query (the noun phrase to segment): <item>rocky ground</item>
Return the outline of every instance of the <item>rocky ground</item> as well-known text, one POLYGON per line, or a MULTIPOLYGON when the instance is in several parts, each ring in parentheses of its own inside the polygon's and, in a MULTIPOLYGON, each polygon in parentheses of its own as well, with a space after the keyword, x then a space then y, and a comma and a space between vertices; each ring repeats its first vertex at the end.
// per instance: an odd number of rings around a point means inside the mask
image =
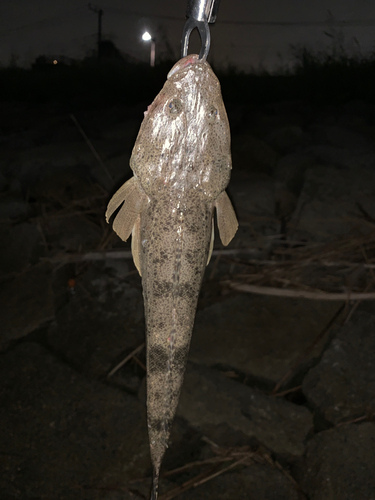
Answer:
MULTIPOLYGON (((229 189, 241 226, 229 249, 236 251, 224 253, 217 237, 214 255, 207 269, 199 303, 186 378, 163 469, 160 499, 273 500, 375 500, 375 108, 362 102, 316 109, 300 101, 253 107, 228 106, 233 138, 233 175, 229 189)), ((129 157, 147 102, 133 108, 99 109, 70 115, 53 105, 35 107, 13 104, 1 104, 0 171, 0 329, 0 499, 5 500, 113 500, 148 499, 151 473, 145 414, 145 367, 143 303, 140 279, 129 256, 129 245, 121 242, 104 220, 104 208, 114 190, 130 176, 129 157), (83 129, 101 160, 97 158, 79 130, 83 129), (113 370, 126 357, 128 361, 119 369, 113 370)))

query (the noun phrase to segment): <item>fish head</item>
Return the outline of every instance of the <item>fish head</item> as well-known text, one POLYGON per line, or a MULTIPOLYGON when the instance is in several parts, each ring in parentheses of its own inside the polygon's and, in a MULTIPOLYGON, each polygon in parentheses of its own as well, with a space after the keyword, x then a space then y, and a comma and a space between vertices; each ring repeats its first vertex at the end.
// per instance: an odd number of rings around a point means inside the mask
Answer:
POLYGON ((133 149, 130 165, 147 195, 154 196, 162 190, 169 189, 180 193, 191 190, 200 190, 205 198, 214 200, 225 188, 229 181, 231 168, 230 137, 229 124, 221 93, 220 83, 209 65, 206 61, 200 61, 197 55, 188 55, 176 63, 168 74, 167 80, 161 91, 147 110, 133 149))

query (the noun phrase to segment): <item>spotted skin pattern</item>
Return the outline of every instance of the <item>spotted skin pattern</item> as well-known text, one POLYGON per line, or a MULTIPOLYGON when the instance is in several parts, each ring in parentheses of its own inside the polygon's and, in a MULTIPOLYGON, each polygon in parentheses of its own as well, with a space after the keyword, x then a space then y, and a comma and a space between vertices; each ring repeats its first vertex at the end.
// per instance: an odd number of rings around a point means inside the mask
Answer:
POLYGON ((130 163, 134 176, 117 191, 109 203, 106 215, 107 221, 118 207, 122 205, 114 221, 114 229, 124 241, 132 234, 132 251, 135 264, 142 277, 147 339, 147 412, 151 457, 154 469, 154 479, 151 499, 156 500, 160 467, 168 442, 170 427, 177 407, 187 359, 199 292, 213 241, 212 223, 215 207, 221 240, 225 246, 231 241, 238 227, 236 216, 225 190, 230 178, 231 165, 229 125, 218 80, 207 62, 198 60, 198 55, 189 55, 182 59, 173 67, 163 88, 147 110, 134 146, 130 163))

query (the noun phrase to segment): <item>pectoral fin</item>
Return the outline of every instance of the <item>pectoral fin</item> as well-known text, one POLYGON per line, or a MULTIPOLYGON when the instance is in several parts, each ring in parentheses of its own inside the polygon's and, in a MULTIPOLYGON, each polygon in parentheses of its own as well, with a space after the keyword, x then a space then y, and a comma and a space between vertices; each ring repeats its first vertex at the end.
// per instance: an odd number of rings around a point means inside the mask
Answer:
POLYGON ((108 224, 110 218, 115 211, 125 200, 134 189, 136 189, 136 181, 135 177, 133 177, 123 184, 113 196, 109 202, 105 216, 106 217, 106 221, 108 224))
POLYGON ((224 190, 218 197, 215 202, 215 205, 217 213, 217 221, 219 230, 220 238, 224 246, 227 246, 234 236, 238 228, 238 222, 231 202, 228 196, 224 190))
POLYGON ((110 201, 106 213, 106 218, 107 222, 116 209, 123 203, 123 205, 114 219, 113 228, 120 238, 124 241, 128 239, 131 233, 139 215, 145 207, 147 200, 147 196, 143 193, 138 185, 137 180, 133 177, 122 186, 114 195, 110 201))
POLYGON ((134 225, 132 232, 131 249, 134 263, 140 275, 141 276, 142 276, 141 271, 141 246, 140 223, 140 215, 138 215, 137 219, 134 225))
POLYGON ((212 225, 211 238, 210 243, 208 257, 206 266, 207 265, 208 265, 210 261, 212 255, 214 243, 214 220, 212 216, 212 225))

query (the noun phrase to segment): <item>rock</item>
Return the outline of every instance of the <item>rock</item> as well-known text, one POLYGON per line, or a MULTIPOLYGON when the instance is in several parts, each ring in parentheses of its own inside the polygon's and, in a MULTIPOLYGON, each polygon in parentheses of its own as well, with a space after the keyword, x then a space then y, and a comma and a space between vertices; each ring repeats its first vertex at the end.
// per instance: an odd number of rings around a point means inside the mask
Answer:
POLYGON ((310 370, 303 381, 303 391, 310 403, 321 412, 328 421, 336 423, 361 416, 369 410, 375 411, 375 362, 374 358, 375 346, 375 316, 364 312, 356 312, 350 322, 341 328, 329 347, 325 352, 319 364, 310 370))
POLYGON ((14 219, 22 217, 26 217, 30 211, 30 205, 26 201, 19 197, 10 196, 6 195, 0 198, 0 219, 14 219))
POLYGON ((274 102, 267 104, 256 111, 251 113, 253 129, 254 130, 263 137, 266 137, 274 131, 293 126, 303 128, 311 119, 317 111, 307 104, 301 101, 277 101, 274 102))
POLYGON ((222 475, 178 496, 182 500, 213 500, 253 500, 298 500, 301 498, 292 483, 279 471, 263 465, 254 464, 247 468, 240 471, 227 473, 222 475))
MULTIPOLYGON (((275 214, 277 218, 281 221, 289 220, 293 214, 296 208, 298 200, 297 196, 286 187, 285 187, 284 183, 279 183, 275 185, 275 214)), ((280 226, 280 232, 285 232, 284 225, 280 226)))
POLYGON ((9 194, 10 194, 16 197, 22 197, 22 185, 18 178, 14 178, 10 181, 8 189, 9 194))
POLYGON ((200 430, 204 434, 220 444, 222 428, 228 426, 233 432, 239 432, 248 438, 255 439, 276 453, 295 457, 304 454, 304 440, 313 427, 312 415, 306 408, 298 406, 281 399, 268 396, 255 389, 229 379, 224 375, 214 370, 197 365, 189 364, 187 369, 179 403, 177 411, 177 415, 187 420, 190 425, 200 430))
MULTIPOLYGON (((167 472, 179 468, 196 461, 204 460, 213 456, 212 449, 202 438, 201 433, 188 425, 186 421, 178 417, 174 419, 170 432, 170 436, 168 440, 168 447, 162 461, 161 474, 162 476, 167 472)), ((160 494, 170 490, 176 486, 176 482, 180 484, 185 481, 188 477, 197 473, 199 469, 193 468, 186 470, 180 474, 162 477, 159 485, 160 494)))
POLYGON ((301 147, 305 147, 310 144, 310 139, 309 135, 303 132, 302 128, 296 125, 290 125, 272 131, 265 139, 268 144, 277 151, 284 153, 288 153, 292 152, 301 147))
POLYGON ((102 236, 102 229, 83 215, 74 215, 63 217, 53 217, 44 219, 41 223, 45 236, 49 244, 56 250, 66 252, 74 252, 90 250, 97 246, 102 236))
POLYGON ((62 168, 55 171, 47 172, 43 173, 41 177, 31 190, 32 195, 40 201, 50 201, 61 204, 67 205, 74 200, 83 199, 102 194, 93 183, 90 174, 90 170, 87 166, 81 165, 75 165, 74 167, 62 168))
POLYGON ((362 423, 364 424, 346 426, 321 432, 308 442, 306 454, 303 461, 303 466, 298 469, 297 480, 303 489, 308 495, 310 500, 355 500, 364 499, 373 500, 375 496, 375 476, 374 472, 375 456, 375 423, 362 423))
POLYGON ((362 135, 358 133, 339 126, 331 126, 316 124, 310 127, 310 129, 314 137, 314 142, 320 144, 327 144, 336 148, 351 149, 366 151, 370 151, 373 149, 373 145, 362 135))
POLYGON ((282 184, 287 189, 297 196, 299 195, 303 187, 305 174, 306 169, 313 166, 315 160, 313 156, 303 152, 297 152, 295 153, 291 153, 283 156, 277 164, 274 174, 277 183, 282 184))
POLYGON ((313 157, 302 152, 297 152, 283 156, 278 163, 274 173, 275 183, 275 214, 280 219, 289 219, 295 210, 298 202, 298 198, 303 187, 305 175, 305 170, 313 165, 314 161, 313 157))
POLYGON ((273 179, 268 175, 264 173, 242 172, 234 173, 229 186, 229 189, 235 209, 240 219, 240 223, 238 231, 235 237, 234 246, 244 246, 248 247, 254 245, 254 233, 260 237, 277 234, 279 223, 275 216, 275 200, 273 179))
MULTIPOLYGON (((130 271, 129 266, 130 261, 127 261, 123 259, 114 259, 110 258, 105 260, 105 268, 106 272, 113 276, 114 276, 114 282, 116 282, 116 279, 121 280, 127 277, 130 271)), ((120 281, 117 282, 120 284, 120 281)))
POLYGON ((135 397, 95 381, 89 381, 74 370, 64 365, 43 348, 33 343, 24 343, 2 357, 0 368, 0 438, 2 445, 2 473, 0 477, 0 490, 3 498, 7 496, 14 498, 58 498, 62 500, 96 500, 113 498, 112 491, 126 491, 130 477, 145 473, 145 469, 150 467, 146 421, 144 411, 135 397))
POLYGON ((374 105, 370 104, 359 99, 355 100, 351 100, 343 104, 343 111, 345 114, 349 114, 353 116, 364 116, 367 118, 374 117, 374 105))
MULTIPOLYGON (((58 312, 55 322, 50 326, 47 336, 47 340, 50 346, 78 369, 92 376, 103 377, 128 354, 144 341, 145 336, 143 316, 143 303, 141 290, 131 286, 120 278, 110 276, 109 271, 102 272, 96 267, 92 267, 89 272, 77 279, 75 294, 71 296, 69 302, 58 312)), ((139 372, 134 370, 134 360, 120 370, 110 381, 136 393, 140 383, 139 372)))
POLYGON ((65 144, 50 144, 29 149, 23 151, 21 150, 13 153, 6 168, 10 174, 17 172, 17 177, 25 190, 35 183, 47 173, 51 174, 54 171, 64 170, 68 167, 72 167, 95 164, 95 159, 92 153, 83 140, 65 144))
POLYGON ((274 209, 273 183, 271 177, 266 174, 254 173, 240 174, 235 174, 230 183, 230 189, 233 193, 233 200, 236 206, 236 208, 241 214, 245 218, 251 215, 262 216, 272 216, 274 209))
POLYGON ((359 100, 353 100, 348 102, 342 106, 342 114, 340 117, 339 123, 342 124, 350 129, 358 130, 362 131, 367 129, 368 130, 374 122, 375 110, 373 105, 367 102, 359 100))
POLYGON ((0 339, 0 348, 9 341, 23 337, 40 327, 45 326, 54 318, 54 298, 52 288, 52 284, 51 267, 47 264, 41 264, 33 267, 19 275, 12 280, 1 283, 0 288, 0 312, 2 332, 0 339))
POLYGON ((38 257, 42 256, 43 250, 41 243, 41 236, 35 224, 25 222, 12 226, 5 226, 0 229, 0 239, 2 243, 0 249, 0 275, 6 275, 15 272, 21 272, 27 265, 36 263, 38 257))
MULTIPOLYGON (((122 154, 118 156, 108 159, 105 164, 112 177, 117 188, 121 186, 125 181, 129 179, 133 174, 129 166, 131 149, 130 149, 128 153, 122 154)), ((111 193, 117 190, 112 186, 110 190, 111 193)))
POLYGON ((0 192, 6 191, 5 190, 8 184, 8 182, 5 176, 0 172, 0 192))
POLYGON ((341 148, 333 146, 321 144, 306 147, 305 151, 307 154, 314 155, 317 160, 315 161, 323 164, 332 165, 336 167, 350 169, 356 172, 357 168, 373 171, 375 166, 375 153, 371 152, 353 149, 349 147, 345 148, 341 148))
MULTIPOLYGON (((312 342, 338 310, 338 304, 326 301, 315 301, 248 294, 242 294, 214 304, 197 313, 189 358, 194 362, 210 366, 222 365, 263 381, 271 388, 287 371, 299 356, 312 342), (303 320, 303 328, 300 327, 303 320)), ((314 349, 308 358, 310 362, 322 352, 325 340, 321 341, 314 349)))
POLYGON ((232 147, 233 165, 240 169, 244 169, 250 172, 263 172, 269 174, 273 172, 279 159, 279 154, 272 149, 267 143, 259 139, 248 133, 244 133, 233 138, 232 147))
POLYGON ((1 146, 11 150, 23 150, 31 148, 35 146, 34 142, 27 132, 21 133, 15 133, 0 137, 0 142, 1 146))
POLYGON ((359 203, 366 212, 371 215, 375 214, 375 169, 372 171, 358 166, 354 169, 343 168, 339 169, 332 166, 316 166, 306 170, 304 184, 295 213, 290 224, 296 238, 305 238, 312 241, 327 241, 336 236, 346 235, 355 228, 363 232, 369 231, 369 224, 361 216, 357 203, 359 203))

